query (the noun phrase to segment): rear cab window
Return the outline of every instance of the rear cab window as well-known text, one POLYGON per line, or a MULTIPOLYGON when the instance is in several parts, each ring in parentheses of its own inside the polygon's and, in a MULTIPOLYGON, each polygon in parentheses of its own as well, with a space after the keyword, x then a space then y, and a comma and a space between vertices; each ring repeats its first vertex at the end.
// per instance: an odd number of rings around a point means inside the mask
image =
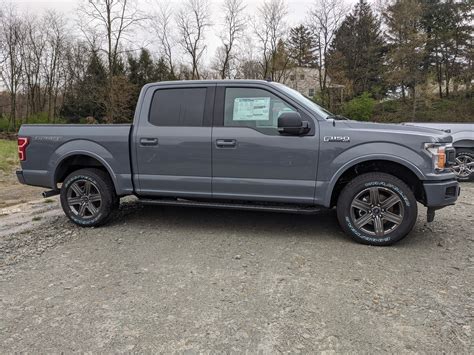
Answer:
POLYGON ((206 98, 207 88, 200 88, 179 88, 159 89, 154 92, 151 104, 148 120, 153 126, 175 126, 200 127, 204 125, 204 114, 206 103, 206 98))

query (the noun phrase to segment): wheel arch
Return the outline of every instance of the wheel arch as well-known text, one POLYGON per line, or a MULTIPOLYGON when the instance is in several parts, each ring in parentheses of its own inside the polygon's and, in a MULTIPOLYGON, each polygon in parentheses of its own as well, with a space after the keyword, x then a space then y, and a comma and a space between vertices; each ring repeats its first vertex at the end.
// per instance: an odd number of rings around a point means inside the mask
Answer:
POLYGON ((474 140, 466 139, 461 139, 463 140, 459 140, 453 143, 453 146, 458 149, 459 148, 466 148, 470 149, 474 154, 474 140))
POLYGON ((56 189, 58 184, 59 183, 63 182, 66 177, 71 173, 80 169, 89 168, 97 168, 102 170, 107 173, 114 185, 114 189, 117 193, 118 188, 115 176, 111 167, 103 158, 98 155, 88 151, 73 151, 63 156, 57 163, 53 171, 54 171, 52 184, 56 189))
POLYGON ((347 183, 357 176, 365 173, 374 172, 384 172, 394 176, 405 182, 414 193, 417 200, 423 202, 425 198, 422 182, 424 176, 418 168, 409 162, 397 157, 362 157, 348 163, 339 169, 331 181, 326 197, 325 205, 332 208, 336 203, 340 193, 347 183))

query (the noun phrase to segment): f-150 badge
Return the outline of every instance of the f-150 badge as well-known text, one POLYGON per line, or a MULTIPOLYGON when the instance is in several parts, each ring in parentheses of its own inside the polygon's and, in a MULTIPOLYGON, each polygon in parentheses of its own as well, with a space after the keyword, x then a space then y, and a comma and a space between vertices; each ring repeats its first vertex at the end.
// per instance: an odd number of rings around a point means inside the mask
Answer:
POLYGON ((323 142, 350 142, 350 137, 348 136, 324 136, 323 140, 325 141, 323 142))

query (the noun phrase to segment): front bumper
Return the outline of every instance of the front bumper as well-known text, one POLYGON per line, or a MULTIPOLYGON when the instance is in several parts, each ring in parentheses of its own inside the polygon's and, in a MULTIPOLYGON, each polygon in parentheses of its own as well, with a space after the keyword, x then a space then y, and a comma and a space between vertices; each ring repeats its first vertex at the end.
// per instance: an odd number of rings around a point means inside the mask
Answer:
POLYGON ((20 183, 22 184, 26 184, 25 179, 23 173, 23 171, 19 170, 17 170, 16 173, 17 178, 20 183))
POLYGON ((453 205, 456 201, 460 193, 460 187, 458 182, 454 178, 449 180, 437 181, 424 181, 423 184, 425 195, 425 206, 428 207, 438 209, 446 206, 453 205))

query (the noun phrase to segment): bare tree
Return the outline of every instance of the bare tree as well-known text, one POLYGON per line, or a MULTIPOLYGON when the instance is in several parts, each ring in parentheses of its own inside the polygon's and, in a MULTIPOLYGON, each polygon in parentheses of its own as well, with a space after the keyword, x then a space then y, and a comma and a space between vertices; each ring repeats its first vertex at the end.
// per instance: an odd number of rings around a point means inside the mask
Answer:
POLYGON ((83 79, 85 75, 89 58, 89 49, 88 43, 78 40, 71 40, 67 45, 64 56, 65 76, 65 95, 72 90, 72 86, 76 83, 83 79))
POLYGON ((181 38, 180 43, 185 53, 191 57, 191 62, 192 72, 191 79, 200 79, 199 66, 201 58, 206 49, 205 38, 205 29, 211 26, 209 7, 207 0, 187 0, 183 6, 179 11, 176 19, 179 33, 181 38))
POLYGON ((235 51, 237 43, 242 37, 244 32, 247 21, 244 13, 245 9, 244 0, 224 0, 222 7, 224 14, 223 34, 220 37, 223 45, 217 49, 217 61, 216 66, 222 79, 229 78, 231 77, 231 65, 233 61, 235 61, 236 56, 235 51))
POLYGON ((67 35, 66 23, 62 15, 54 11, 50 11, 45 14, 44 21, 46 25, 47 51, 45 58, 44 68, 47 102, 47 110, 48 120, 53 119, 56 117, 57 104, 60 86, 64 77, 63 65, 64 61, 64 56, 66 52, 67 35))
POLYGON ((110 121, 114 120, 113 100, 114 102, 113 92, 114 76, 118 74, 119 62, 122 42, 126 40, 130 40, 129 36, 133 31, 135 26, 148 18, 137 8, 137 2, 126 0, 87 0, 79 9, 84 18, 81 24, 82 30, 87 39, 92 45, 98 37, 96 36, 105 38, 106 43, 105 47, 100 49, 107 55, 108 73, 107 104, 107 116, 110 121))
POLYGON ((9 129, 16 130, 17 106, 17 97, 21 82, 23 71, 23 66, 24 60, 21 54, 23 46, 25 42, 26 33, 24 24, 16 12, 16 8, 11 3, 4 10, 0 19, 0 76, 10 96, 10 106, 9 129))
POLYGON ((327 89, 328 74, 326 68, 326 61, 330 45, 338 28, 345 17, 347 10, 345 7, 343 0, 317 0, 314 5, 310 13, 309 26, 313 29, 316 41, 318 56, 319 84, 321 93, 323 98, 328 96, 327 89))
POLYGON ((35 17, 25 18, 25 32, 26 30, 25 44, 21 48, 21 53, 24 62, 23 69, 23 79, 26 98, 26 112, 25 116, 26 121, 30 115, 40 112, 43 108, 42 92, 41 88, 42 82, 42 74, 41 70, 46 49, 46 36, 45 31, 42 31, 40 27, 40 23, 35 17))
POLYGON ((240 49, 239 53, 236 77, 242 79, 257 79, 261 78, 261 74, 260 53, 256 53, 256 48, 252 34, 248 33, 242 38, 241 51, 240 49))
POLYGON ((173 12, 171 7, 168 2, 157 2, 158 11, 154 15, 151 22, 154 29, 159 42, 160 49, 168 67, 170 71, 172 77, 176 77, 175 70, 174 53, 173 48, 176 42, 174 35, 174 29, 172 26, 173 12))
POLYGON ((263 57, 261 65, 263 78, 267 78, 269 77, 273 80, 275 79, 277 69, 275 65, 277 58, 278 43, 284 36, 287 31, 287 25, 285 21, 288 11, 287 6, 284 0, 266 0, 258 10, 258 14, 254 21, 254 30, 259 42, 263 57))

